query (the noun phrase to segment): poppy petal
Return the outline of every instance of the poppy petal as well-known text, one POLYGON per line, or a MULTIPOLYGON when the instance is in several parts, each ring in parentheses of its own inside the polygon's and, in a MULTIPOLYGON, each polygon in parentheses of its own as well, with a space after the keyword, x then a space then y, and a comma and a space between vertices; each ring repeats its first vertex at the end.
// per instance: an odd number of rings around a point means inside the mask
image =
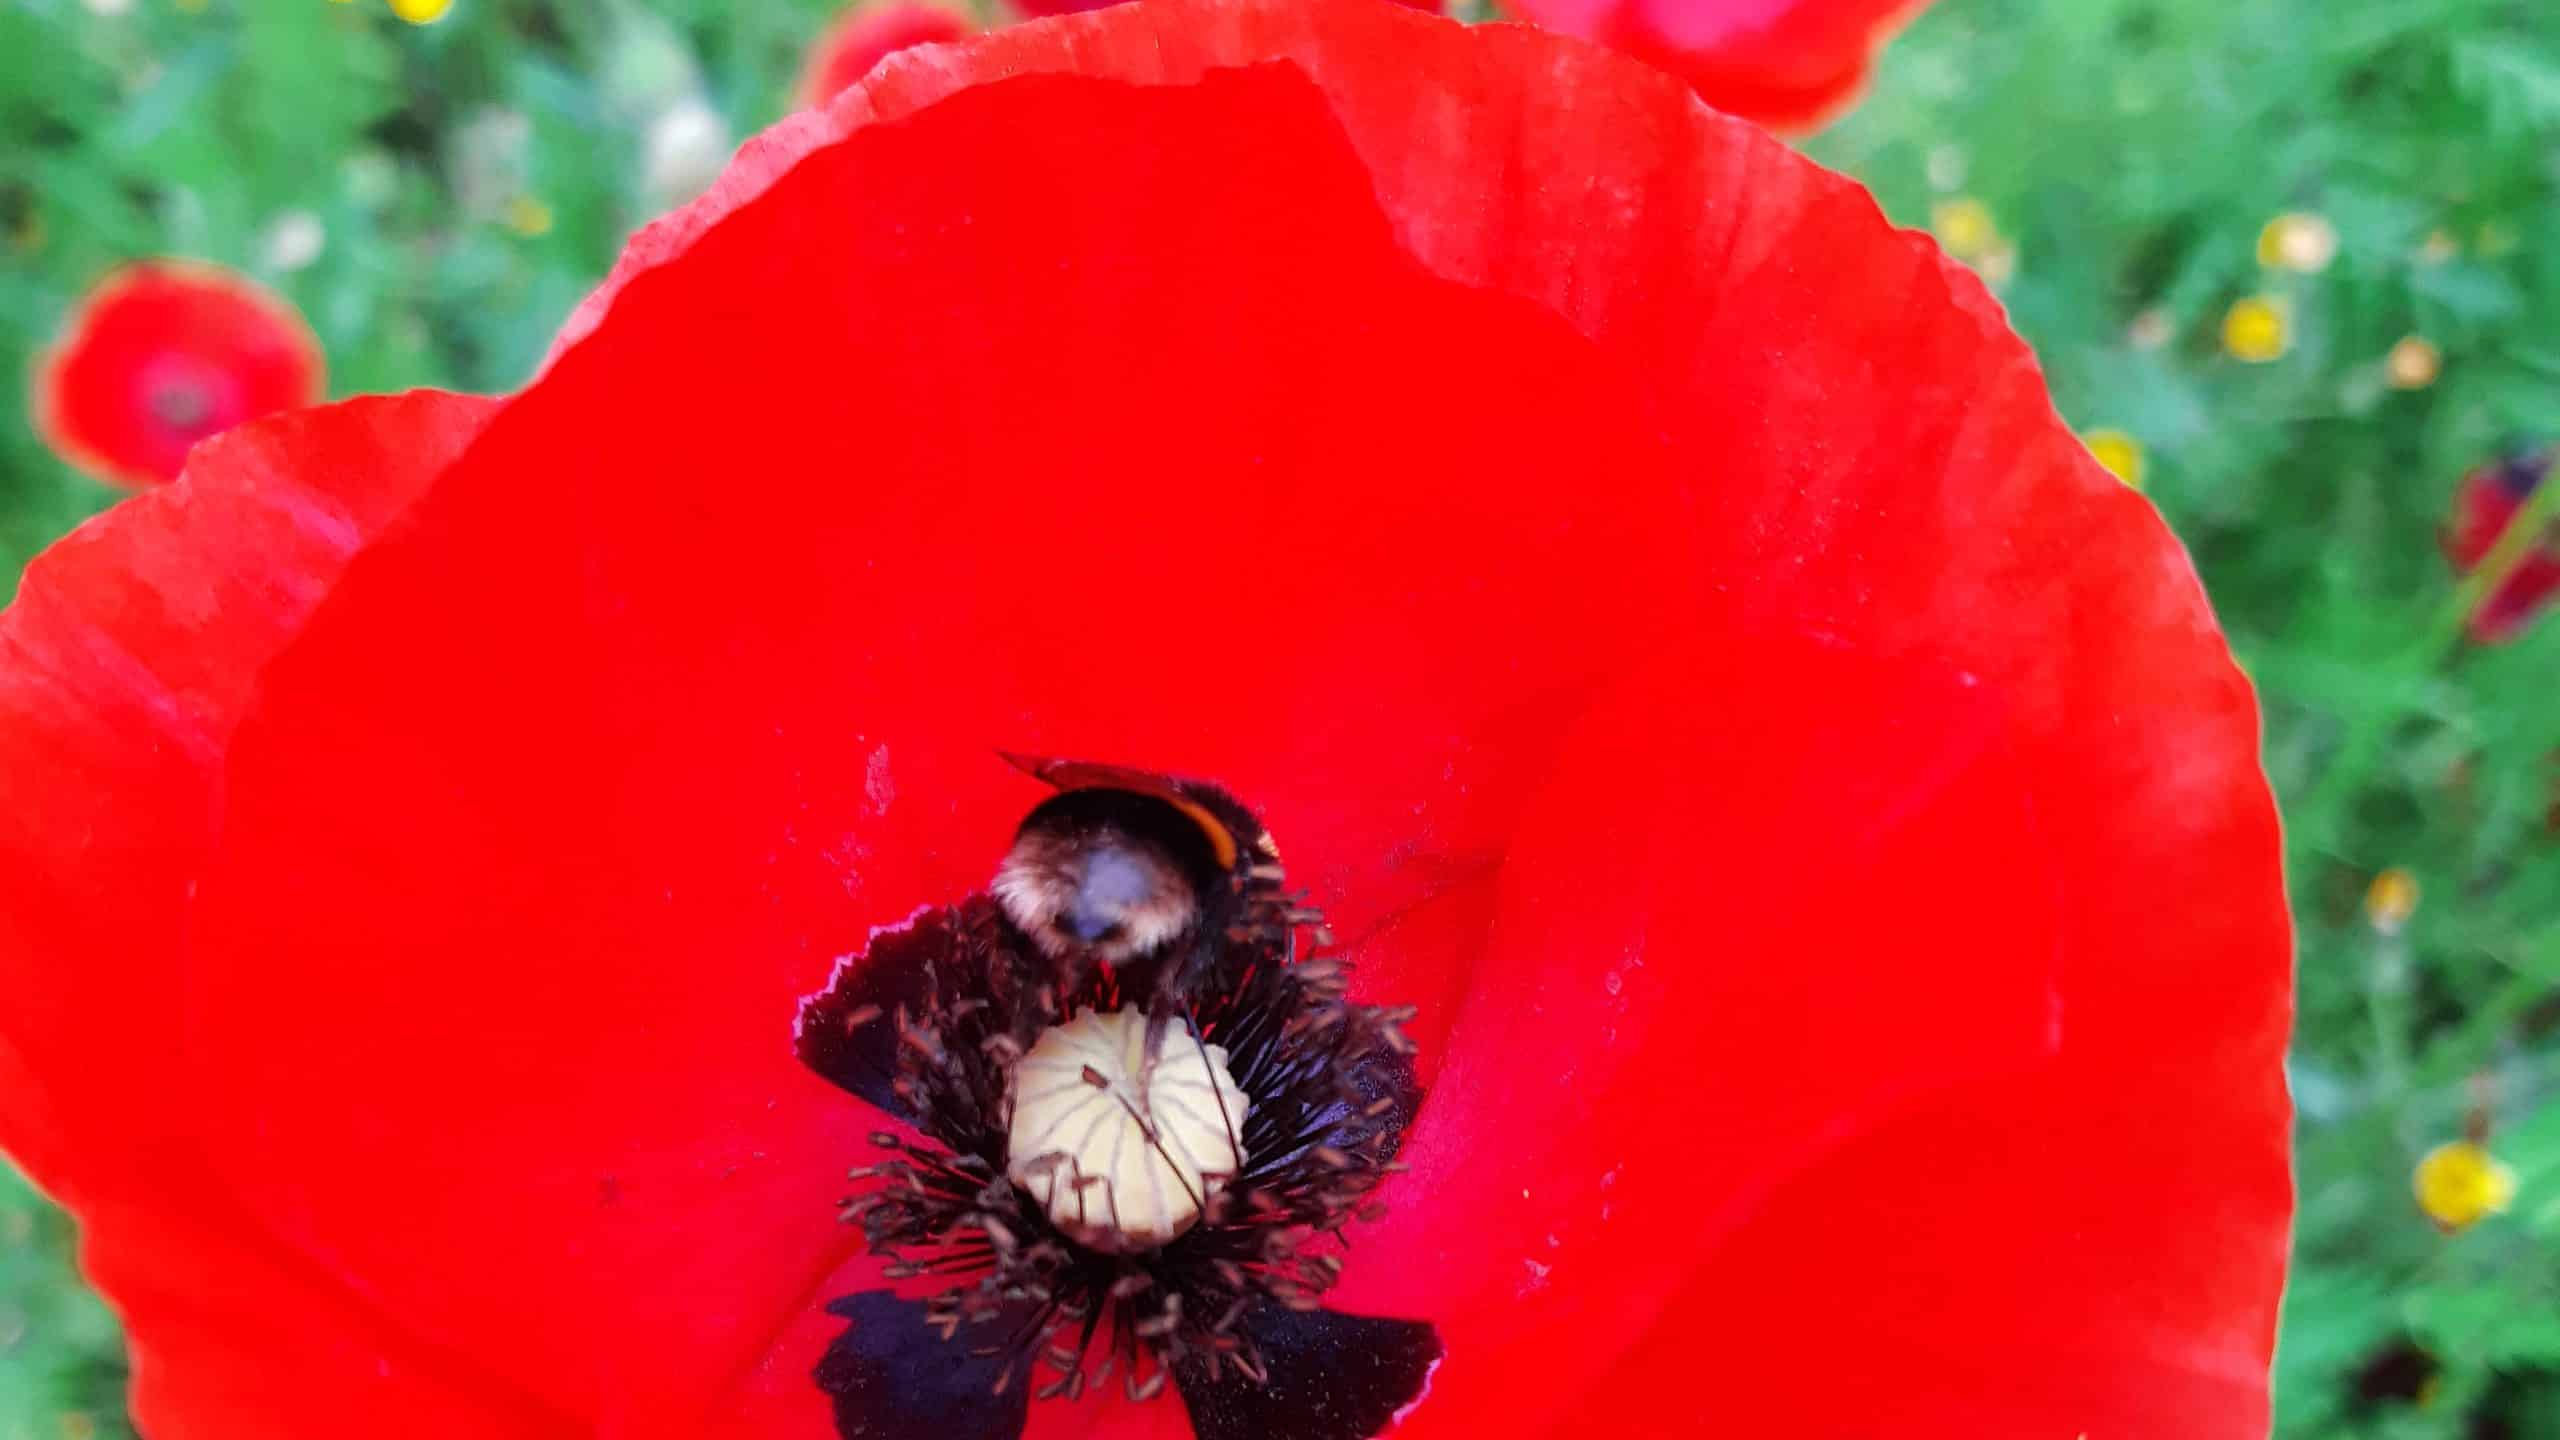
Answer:
MULTIPOLYGON (((1577 1423, 1644 1438, 1695 1434, 1697 1424, 1787 1424, 1790 1433, 1835 1440, 1905 1430, 1927 1433, 2175 1435, 2210 1440, 2260 1440, 2269 1430, 2264 1272, 2281 1257, 2282 1236, 2265 1223, 2283 1176, 2255 1125, 2233 1124, 2225 1095, 2130 1080, 2122 1060, 2075 1058, 2070 1047, 2081 1028, 2124 1031, 2133 1017, 2067 1001, 2064 1054, 2027 1075, 1952 1092, 1845 1147, 1785 1185, 1691 1277, 1619 1363, 1584 1395, 1577 1423), (1859 1283, 1808 1290, 1802 1269, 1809 1245, 1859 1283)), ((2198 1029, 2137 1022, 2155 1073, 2195 1068, 2198 1029)))
POLYGON ((231 1440, 344 1433, 354 1416, 368 1435, 417 1440, 466 1434, 491 1440, 539 1440, 574 1428, 573 1422, 483 1370, 476 1357, 423 1343, 343 1279, 265 1240, 259 1220, 232 1207, 191 1156, 158 1150, 154 1191, 82 1208, 83 1263, 90 1281, 114 1298, 131 1344, 130 1414, 144 1433, 231 1440))
POLYGON ((833 1205, 879 1117, 801 1068, 789 1040, 798 1004, 878 927, 978 888, 1040 787, 996 758, 1008 749, 1213 776, 1260 803, 1294 869, 1357 933, 1486 867, 1581 700, 1697 603, 1685 509, 1619 376, 1549 314, 1430 277, 1395 248, 1358 159, 1302 74, 1268 66, 1167 90, 1049 76, 987 87, 821 154, 629 292, 352 571, 267 684, 232 754, 222 852, 197 901, 195 1026, 230 1179, 306 1253, 331 1257, 430 1337, 490 1354, 559 1409, 625 1424, 710 1413, 808 1309, 851 1243, 833 1205), (1500 396, 1441 358, 1501 353, 1536 388, 1500 396), (1613 477, 1609 488, 1553 483, 1579 466, 1613 477), (699 364, 706 333, 731 360, 699 364))
MULTIPOLYGON (((1883 265, 1823 296, 1786 343, 1800 364, 1883 356, 1876 382, 1906 394, 1959 385, 1970 404, 1856 422, 1778 377, 1751 377, 1708 407, 1717 421, 1802 426, 1830 417, 1824 452, 1795 454, 1787 497, 1752 507, 1803 590, 1766 586, 1753 600, 1810 615, 1867 647, 1942 649, 2008 699, 2061 889, 2061 1053, 2035 1076, 1942 1134, 1916 1123, 1898 1157, 1950 1156, 1925 1195, 1896 1204, 1894 1275, 1946 1275, 1947 1291, 1885 1286, 1856 1292, 1878 1307, 1905 1306, 1891 1332, 1986 1336, 1960 1367, 1930 1368, 1925 1348, 1883 1349, 1911 1363, 1873 1367, 1879 1397, 1902 1374, 1912 1395, 1946 1394, 1946 1377, 1998 1364, 2011 1338, 2082 1347, 2075 1362, 2016 1392, 2015 1424, 2033 1429, 2044 1413, 2103 1413, 2168 1365, 2214 1378, 2224 1404, 2190 1404, 2189 1435, 2260 1435, 2291 1206, 2282 1058, 2290 1020, 2290 949, 2275 812, 2259 767, 2255 703, 2215 629, 2186 559, 2145 502, 2098 470, 2049 419, 2034 365, 1974 282, 1915 258, 1916 288, 1883 265), (1952 304, 1880 349, 1884 305, 1934 289, 1952 304), (1927 479, 1852 517, 1837 507, 1882 464, 1927 479), (2039 1209, 1994 1228, 1979 1202, 2003 1180, 2044 1197, 2039 1209), (2145 1305, 2055 1307, 2138 1284, 2145 1305)), ((1798 253, 1817 268, 1846 258, 1809 223, 1798 253)), ((1724 1262, 1755 1248, 1754 1229, 1719 1253, 1724 1262)), ((1820 1184, 1856 1185, 1878 1172, 1862 1170, 1820 1184)), ((2197 1392, 2164 1385, 2160 1405, 2197 1392)))
MULTIPOLYGON (((1071 65, 1164 82, 1258 55, 1290 54, 1316 78, 1369 166, 1400 239, 1437 272, 1548 304, 1638 373, 1713 518, 1706 570, 1749 623, 1819 633, 1875 654, 1928 653, 1994 687, 2012 717, 2011 747, 2053 793, 2037 809, 2072 904, 2062 918, 2067 950, 2177 956, 2128 965, 2127 1021, 2192 1029, 2200 1047, 2159 1084, 2228 1098, 2194 1153, 2237 1180, 2211 1231, 2173 1238, 2184 1256, 2247 1255, 2229 1290, 2195 1291, 2183 1320, 2236 1371, 2265 1368, 2289 1209, 2280 1067, 2290 982, 2273 810, 2257 767, 2254 704, 2217 634, 2185 558, 2147 504, 2095 469, 2053 415, 2034 364, 1988 295, 1919 240, 1894 236, 1855 186, 1795 163, 1760 135, 1700 113, 1678 89, 1592 55, 1559 55, 1523 31, 1449 32, 1376 5, 1220 7, 1215 25, 1183 24, 1183 6, 1149 5, 1015 30, 931 64, 888 68, 835 107, 832 124, 891 117, 979 77, 1071 65), (1528 119, 1456 130, 1412 123, 1438 106, 1528 119), (1628 196, 1642 197, 1653 223, 1627 223, 1628 196)), ((762 163, 779 171, 795 138, 780 135, 762 163)), ((751 166, 716 206, 764 183, 751 166)), ((2145 1063, 2118 1045, 2112 1063, 2145 1063)))
POLYGON ((1489 926, 1498 890, 1498 873, 1491 868, 1450 882, 1421 904, 1387 918, 1375 931, 1347 939, 1344 952, 1351 964, 1351 994, 1364 1004, 1414 1007, 1418 1013, 1402 1028, 1416 1048, 1411 1060, 1414 1082, 1427 1093, 1446 1049, 1446 1036, 1466 993, 1489 926))
MULTIPOLYGON (((1532 1434, 1564 1415, 1698 1262, 1764 1203, 1773 1187, 1845 1141, 1952 1086, 2027 1069, 2053 1045, 2058 889, 1998 696, 1958 675, 1915 662, 1889 663, 1797 639, 1737 635, 1672 658, 1596 712, 1524 821, 1449 1053, 1402 1156, 1413 1169, 1380 1193, 1390 1215, 1357 1236, 1358 1248, 1396 1263, 1354 1267, 1332 1303, 1439 1321, 1452 1361, 1407 1429, 1417 1435, 1474 1433, 1497 1424, 1532 1434), (1753 677, 1749 703, 1728 698, 1736 675, 1753 677), (1533 1395, 1516 1382, 1529 1366, 1541 1377, 1533 1395)), ((1825 1291, 1856 1283, 1824 1262, 1806 1282, 1825 1291)))
POLYGON ((187 892, 208 837, 218 757, 265 661, 297 628, 353 552, 476 434, 496 405, 480 398, 426 393, 356 401, 247 425, 208 445, 182 484, 132 498, 91 521, 34 562, 0 624, 0 773, 12 778, 0 838, 11 883, 0 903, 0 1047, 25 1078, 0 1090, 0 1137, 46 1187, 74 1203, 114 1186, 89 1173, 118 1159, 116 1148, 70 1146, 69 1135, 122 1135, 134 1148, 167 1131, 177 1058, 163 1042, 178 1031, 177 955, 187 892), (76 1016, 117 1027, 106 1037, 69 1022, 76 1016))
POLYGON ((336 1277, 284 1255, 222 1193, 193 1142, 181 1048, 179 945, 187 893, 209 838, 218 757, 258 673, 347 561, 486 422, 494 401, 422 393, 356 401, 249 423, 201 447, 181 480, 113 507, 37 560, 0 624, 0 773, 11 778, 0 849, 13 882, 0 896, 0 1053, 0 1145, 82 1219, 84 1268, 121 1309, 134 1356, 134 1415, 153 1430, 245 1436, 336 1429, 351 1415, 403 1416, 382 1434, 509 1433, 484 1378, 387 1325, 336 1277))

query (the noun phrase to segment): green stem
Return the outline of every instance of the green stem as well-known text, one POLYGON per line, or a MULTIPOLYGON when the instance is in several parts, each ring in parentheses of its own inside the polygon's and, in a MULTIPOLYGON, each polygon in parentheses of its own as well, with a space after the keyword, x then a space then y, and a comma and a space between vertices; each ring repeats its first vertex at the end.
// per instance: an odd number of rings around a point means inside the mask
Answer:
POLYGON ((2379 938, 2368 954, 2364 980, 2364 1007, 2375 1045, 2375 1070, 2383 1095, 2395 1111, 2401 1098, 2408 1093, 2413 1063, 2409 1042, 2410 1029, 2408 1013, 2409 959, 2405 944, 2396 938, 2379 938))
POLYGON ((2560 986, 2560 930, 2553 930, 2526 947, 2526 958, 2510 967, 2516 972, 2482 1003, 2472 1008, 2459 1031, 2431 1048, 2428 1059, 2416 1074, 2417 1089, 2431 1089, 2451 1084, 2482 1067, 2507 1028, 2560 986))

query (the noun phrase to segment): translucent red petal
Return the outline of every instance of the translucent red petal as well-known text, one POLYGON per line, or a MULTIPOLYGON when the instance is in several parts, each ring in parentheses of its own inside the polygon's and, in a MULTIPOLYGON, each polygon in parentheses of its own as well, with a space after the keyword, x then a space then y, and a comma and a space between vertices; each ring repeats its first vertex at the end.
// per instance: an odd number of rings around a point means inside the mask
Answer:
POLYGON ((136 1353, 135 1415, 147 1426, 210 1436, 324 1433, 353 1413, 412 1417, 416 1434, 449 1433, 462 1417, 492 1416, 473 1433, 504 1434, 468 1359, 428 1353, 342 1274, 276 1246, 266 1218, 240 1209, 207 1168, 187 1098, 197 1080, 185 1049, 181 946, 189 891, 210 838, 220 757, 264 661, 293 634, 346 562, 482 425, 492 402, 424 393, 356 402, 250 423, 206 445, 179 482, 124 502, 56 546, 32 567, 0 627, 0 773, 11 777, 0 850, 12 883, 0 898, 0 1060, 0 1144, 83 1220, 85 1265, 124 1314, 136 1353))

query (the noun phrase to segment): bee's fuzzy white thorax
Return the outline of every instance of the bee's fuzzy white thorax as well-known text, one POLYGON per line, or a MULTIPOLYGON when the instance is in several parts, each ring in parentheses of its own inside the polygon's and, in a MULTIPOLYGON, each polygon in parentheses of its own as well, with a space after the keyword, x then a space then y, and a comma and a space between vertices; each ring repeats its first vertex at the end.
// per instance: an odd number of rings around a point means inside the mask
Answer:
POLYGON ((989 890, 1010 920, 1047 954, 1057 957, 1081 950, 1114 964, 1153 952, 1188 931, 1199 919, 1200 901, 1180 862, 1153 842, 1112 827, 1081 827, 1070 832, 1034 827, 1022 832, 999 866, 989 890))

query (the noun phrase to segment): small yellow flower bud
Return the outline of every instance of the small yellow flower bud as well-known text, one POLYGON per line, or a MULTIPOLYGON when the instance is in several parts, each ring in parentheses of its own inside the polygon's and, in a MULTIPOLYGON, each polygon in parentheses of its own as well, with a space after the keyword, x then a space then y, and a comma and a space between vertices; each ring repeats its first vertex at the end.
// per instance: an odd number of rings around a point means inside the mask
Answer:
POLYGON ((2369 885, 2364 902, 2368 922, 2383 935, 2397 935, 2417 908, 2420 897, 2420 888, 2413 874, 2403 867, 2391 867, 2377 874, 2369 885))

